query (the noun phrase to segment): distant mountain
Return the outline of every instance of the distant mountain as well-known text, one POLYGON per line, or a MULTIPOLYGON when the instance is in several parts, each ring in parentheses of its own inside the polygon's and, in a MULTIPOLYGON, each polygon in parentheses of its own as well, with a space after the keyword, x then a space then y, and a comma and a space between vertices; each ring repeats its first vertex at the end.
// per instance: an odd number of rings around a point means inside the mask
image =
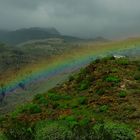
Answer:
POLYGON ((69 42, 76 42, 81 41, 79 42, 83 41, 82 42, 88 41, 99 42, 107 42, 108 40, 102 37, 100 37, 89 39, 83 39, 76 37, 66 35, 62 35, 57 29, 53 28, 44 28, 36 27, 32 27, 30 28, 25 28, 12 31, 2 30, 0 30, 0 42, 3 42, 11 45, 15 45, 19 44, 33 40, 47 39, 52 38, 57 38, 64 39, 64 41, 69 42))
POLYGON ((54 28, 45 28, 34 27, 30 28, 26 28, 20 29, 13 31, 8 31, 0 30, 0 41, 3 42, 11 44, 17 44, 31 40, 41 39, 50 38, 59 37, 61 36, 59 32, 54 28))
POLYGON ((88 41, 101 42, 106 42, 111 41, 101 36, 99 36, 95 38, 90 39, 92 38, 88 39, 88 41))

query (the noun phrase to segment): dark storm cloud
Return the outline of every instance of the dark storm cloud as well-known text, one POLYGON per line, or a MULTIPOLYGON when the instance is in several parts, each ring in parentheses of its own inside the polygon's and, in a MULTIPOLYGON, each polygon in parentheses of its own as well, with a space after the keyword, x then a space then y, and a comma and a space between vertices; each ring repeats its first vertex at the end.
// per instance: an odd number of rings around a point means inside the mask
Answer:
POLYGON ((94 37, 99 35, 109 37, 119 37, 135 35, 140 35, 140 0, 0 0, 0 28, 16 29, 16 28, 36 26, 47 27, 56 27, 60 31, 65 34, 74 35, 84 37, 94 37))

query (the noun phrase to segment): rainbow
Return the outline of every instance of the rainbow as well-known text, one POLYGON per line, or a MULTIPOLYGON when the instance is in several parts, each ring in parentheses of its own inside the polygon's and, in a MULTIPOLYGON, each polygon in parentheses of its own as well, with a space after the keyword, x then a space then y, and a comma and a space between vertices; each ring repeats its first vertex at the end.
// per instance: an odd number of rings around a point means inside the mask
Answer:
POLYGON ((121 42, 113 43, 99 44, 93 45, 92 43, 86 44, 84 45, 80 48, 75 49, 70 52, 68 52, 59 56, 55 56, 51 58, 47 61, 46 60, 42 60, 40 64, 34 65, 24 69, 12 80, 7 83, 6 84, 4 88, 5 89, 7 94, 10 93, 14 92, 13 91, 21 86, 25 86, 30 85, 30 84, 35 82, 39 82, 44 79, 49 79, 60 74, 65 73, 69 73, 78 69, 86 65, 92 61, 99 57, 103 57, 107 55, 118 54, 125 55, 129 53, 135 53, 135 52, 140 54, 140 42, 138 41, 127 41, 127 43, 122 41, 121 42))

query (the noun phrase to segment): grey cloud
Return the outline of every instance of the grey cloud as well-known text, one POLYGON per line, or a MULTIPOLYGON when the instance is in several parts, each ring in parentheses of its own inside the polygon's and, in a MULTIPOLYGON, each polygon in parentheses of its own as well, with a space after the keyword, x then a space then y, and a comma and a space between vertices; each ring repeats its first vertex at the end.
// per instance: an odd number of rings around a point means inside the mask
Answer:
POLYGON ((138 0, 80 0, 0 0, 0 28, 16 29, 17 28, 36 26, 45 27, 50 27, 55 26, 61 33, 66 34, 73 35, 83 37, 94 37, 99 35, 111 38, 116 38, 125 37, 133 35, 140 35, 140 1, 138 0))

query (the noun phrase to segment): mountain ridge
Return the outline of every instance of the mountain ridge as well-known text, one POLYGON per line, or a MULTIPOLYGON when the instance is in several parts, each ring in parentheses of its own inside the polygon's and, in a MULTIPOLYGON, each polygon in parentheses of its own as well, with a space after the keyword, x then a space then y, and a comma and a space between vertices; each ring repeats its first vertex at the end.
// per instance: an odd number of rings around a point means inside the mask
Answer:
POLYGON ((90 39, 84 39, 82 38, 69 35, 64 35, 59 32, 56 28, 52 27, 48 28, 35 27, 32 27, 28 28, 24 28, 13 30, 0 30, 0 41, 11 45, 15 45, 32 40, 46 39, 53 38, 62 38, 67 41, 69 42, 74 41, 74 42, 79 41, 86 41, 103 42, 107 42, 108 40, 102 37, 98 37, 90 39))
POLYGON ((4 31, 4 30, 2 31, 1 29, 0 34, 0 41, 2 41, 9 44, 18 44, 22 42, 29 41, 29 40, 42 39, 54 37, 58 37, 61 36, 59 32, 54 28, 45 28, 34 27, 30 28, 24 28, 11 31, 4 31))

